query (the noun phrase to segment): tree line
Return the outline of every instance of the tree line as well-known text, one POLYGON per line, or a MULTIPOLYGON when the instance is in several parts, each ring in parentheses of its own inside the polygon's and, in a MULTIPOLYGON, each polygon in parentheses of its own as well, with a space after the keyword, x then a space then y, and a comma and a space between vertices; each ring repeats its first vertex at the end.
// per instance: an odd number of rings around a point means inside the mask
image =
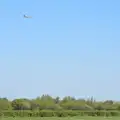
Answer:
POLYGON ((54 111, 59 110, 65 110, 80 111, 91 111, 100 110, 115 111, 119 111, 120 109, 120 102, 116 102, 111 100, 101 101, 96 101, 92 96, 91 98, 86 100, 84 99, 77 99, 73 97, 69 96, 67 96, 62 99, 59 97, 54 98, 49 95, 43 95, 34 99, 18 98, 15 99, 11 101, 6 98, 0 98, 0 110, 3 111, 9 111, 14 110, 12 111, 19 110, 28 110, 30 111, 50 110, 54 111))

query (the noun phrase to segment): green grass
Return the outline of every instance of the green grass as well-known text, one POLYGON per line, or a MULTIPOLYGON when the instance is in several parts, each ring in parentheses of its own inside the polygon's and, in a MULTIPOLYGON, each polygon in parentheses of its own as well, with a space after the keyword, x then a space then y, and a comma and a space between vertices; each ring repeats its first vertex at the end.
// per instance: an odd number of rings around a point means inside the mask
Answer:
POLYGON ((22 118, 12 118, 8 117, 10 118, 1 118, 1 120, 120 120, 120 117, 107 117, 109 118, 105 117, 107 118, 103 117, 68 117, 64 118, 54 117, 44 117, 38 118, 40 117, 36 118, 28 118, 30 117, 22 118))

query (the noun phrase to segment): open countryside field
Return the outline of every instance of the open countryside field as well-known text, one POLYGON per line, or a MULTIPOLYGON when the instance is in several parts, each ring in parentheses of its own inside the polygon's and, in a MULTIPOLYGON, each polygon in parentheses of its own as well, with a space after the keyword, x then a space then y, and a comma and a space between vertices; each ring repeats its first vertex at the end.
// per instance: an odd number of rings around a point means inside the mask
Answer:
POLYGON ((109 118, 105 117, 67 117, 63 118, 62 116, 62 118, 56 117, 41 117, 37 118, 33 117, 32 118, 28 117, 20 118, 16 117, 16 118, 9 117, 7 118, 1 118, 1 120, 120 120, 120 117, 107 117, 109 118))

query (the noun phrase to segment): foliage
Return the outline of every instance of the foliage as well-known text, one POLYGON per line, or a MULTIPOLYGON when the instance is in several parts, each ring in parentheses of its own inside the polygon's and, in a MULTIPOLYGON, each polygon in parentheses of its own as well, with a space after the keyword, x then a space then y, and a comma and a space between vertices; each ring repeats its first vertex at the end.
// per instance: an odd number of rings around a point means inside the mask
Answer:
POLYGON ((120 107, 120 102, 116 102, 111 100, 101 101, 95 101, 95 100, 92 96, 91 98, 87 100, 83 99, 77 99, 73 97, 69 96, 67 96, 62 99, 59 97, 54 98, 49 95, 43 95, 34 99, 19 98, 17 98, 12 101, 11 101, 6 98, 0 98, 0 115, 11 116, 67 116, 86 115, 90 115, 94 116, 99 115, 119 115, 120 107))
POLYGON ((114 111, 80 111, 66 110, 58 111, 48 110, 32 111, 24 110, 20 110, 16 111, 18 110, 14 110, 12 111, 2 111, 1 115, 3 115, 9 117, 66 117, 70 116, 68 117, 79 116, 120 116, 120 112, 114 111))

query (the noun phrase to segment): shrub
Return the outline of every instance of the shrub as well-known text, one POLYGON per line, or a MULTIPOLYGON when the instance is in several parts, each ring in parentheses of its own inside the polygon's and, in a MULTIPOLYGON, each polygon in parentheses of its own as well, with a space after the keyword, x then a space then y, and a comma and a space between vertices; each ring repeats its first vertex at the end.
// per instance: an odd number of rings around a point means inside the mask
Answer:
POLYGON ((4 116, 3 115, 7 117, 56 117, 54 116, 59 117, 66 117, 71 116, 69 117, 78 116, 120 116, 120 112, 116 111, 80 111, 64 110, 60 110, 56 111, 48 110, 32 111, 23 110, 19 111, 20 110, 16 111, 18 110, 14 111, 4 111, 0 112, 0 116, 4 116))

